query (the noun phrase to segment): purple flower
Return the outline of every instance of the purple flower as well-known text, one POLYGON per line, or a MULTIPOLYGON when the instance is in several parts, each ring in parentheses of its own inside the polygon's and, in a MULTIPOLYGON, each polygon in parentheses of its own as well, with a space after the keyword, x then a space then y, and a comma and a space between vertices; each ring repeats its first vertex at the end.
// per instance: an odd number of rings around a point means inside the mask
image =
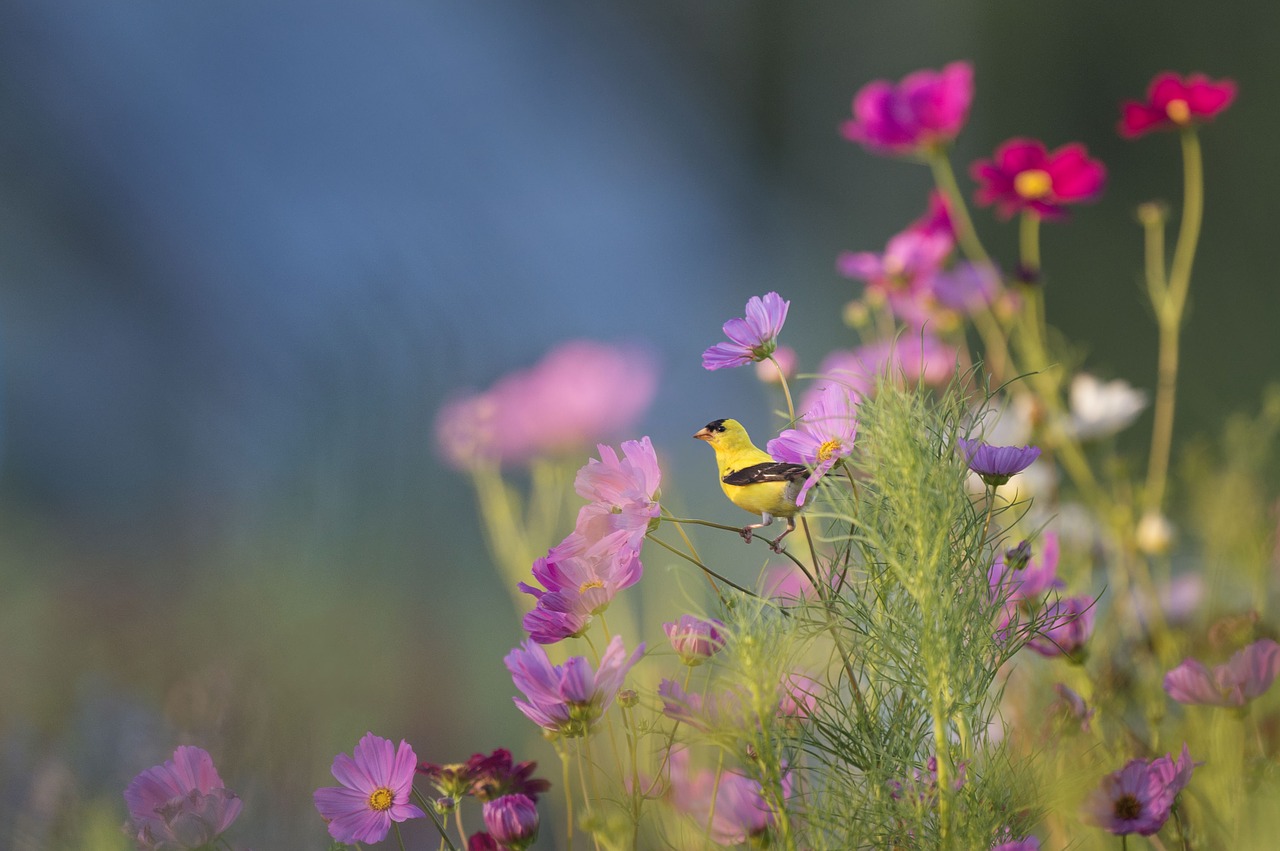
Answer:
POLYGON ((1177 795, 1188 784, 1193 767, 1186 744, 1176 763, 1169 755, 1151 762, 1140 759, 1131 760, 1122 769, 1107 776, 1085 802, 1085 815, 1093 823, 1116 835, 1135 833, 1149 836, 1159 831, 1169 817, 1172 805, 1177 795))
POLYGON ((376 736, 369 732, 358 742, 351 758, 342 752, 335 757, 331 771, 342 786, 316 789, 314 801, 318 811, 328 824, 328 831, 333 838, 344 843, 377 843, 387 836, 392 823, 425 817, 425 813, 409 801, 416 767, 416 757, 412 748, 403 739, 396 748, 390 740, 376 736))
POLYGON ((682 615, 678 622, 664 623, 664 630, 674 650, 686 665, 695 666, 710 658, 725 645, 725 637, 723 633, 724 623, 715 619, 704 619, 691 615, 682 615))
MULTIPOLYGON (((917 768, 912 769, 911 774, 900 780, 889 780, 890 797, 894 800, 905 799, 914 805, 935 806, 937 801, 938 769, 937 756, 932 756, 927 760, 924 773, 917 768)), ((956 776, 952 782, 952 788, 957 791, 964 787, 967 777, 968 762, 962 761, 957 764, 956 776)))
POLYGON ((541 455, 567 453, 603 439, 610 439, 627 431, 650 403, 658 385, 652 356, 643 349, 580 340, 561 343, 532 368, 508 374, 487 391, 456 399, 441 409, 436 420, 436 440, 446 461, 457 469, 469 469, 485 463, 524 464, 541 455))
MULTIPOLYGON (((689 815, 701 826, 710 822, 710 839, 718 845, 735 846, 764 835, 775 823, 776 815, 764 797, 760 783, 734 770, 727 770, 716 773, 709 770, 694 771, 690 768, 688 751, 682 747, 672 751, 668 762, 669 800, 673 807, 689 815)), ((783 796, 790 796, 792 780, 789 772, 783 775, 783 796)))
POLYGON ((959 438, 958 443, 970 470, 977 474, 988 485, 993 487, 1006 484, 1012 476, 1024 470, 1039 457, 1041 450, 1037 447, 992 446, 981 441, 959 438))
POLYGON ((1022 568, 1018 569, 1010 565, 1010 553, 1020 553, 1020 548, 998 553, 993 562, 988 576, 992 602, 1003 601, 1004 605, 999 625, 1003 629, 1015 618, 1018 606, 1033 603, 1049 589, 1063 587, 1063 583, 1056 575, 1060 550, 1057 532, 1045 531, 1038 552, 1030 554, 1022 568))
POLYGON ((1043 656, 1052 657, 1063 655, 1074 658, 1091 635, 1094 625, 1096 600, 1087 596, 1077 596, 1056 601, 1047 605, 1043 611, 1036 636, 1028 642, 1028 647, 1043 656))
POLYGON ((703 732, 728 729, 742 729, 747 723, 747 712, 742 699, 736 692, 726 690, 707 694, 689 693, 673 679, 662 679, 657 692, 663 703, 663 715, 703 732))
POLYGON ((543 585, 542 589, 521 581, 519 588, 537 599, 536 608, 525 615, 523 625, 535 642, 549 644, 584 633, 594 615, 603 612, 618 592, 636 583, 642 577, 643 569, 635 550, 625 549, 617 553, 604 552, 593 557, 588 555, 560 555, 560 548, 555 548, 546 557, 536 560, 532 568, 533 577, 543 585))
POLYGON ((776 339, 785 321, 790 301, 785 301, 775 292, 770 292, 762 297, 751 297, 745 308, 746 317, 732 319, 723 324, 723 332, 731 342, 714 344, 703 353, 703 367, 709 370, 740 366, 767 359, 777 348, 776 339))
MULTIPOLYGON (((1039 851, 1040 847, 1040 842, 1038 838, 1034 836, 1027 836, 1020 840, 1014 840, 1010 838, 1000 844, 992 846, 991 851, 1039 851)), ((1005 834, 1006 837, 1011 837, 1011 831, 1006 829, 1005 834)))
POLYGON ((170 760, 139 773, 126 788, 124 796, 130 817, 128 830, 140 849, 194 849, 210 844, 234 822, 241 810, 241 800, 224 786, 208 753, 195 746, 178 746, 170 760))
POLYGON ((599 670, 594 672, 585 657, 572 657, 561 665, 552 665, 543 649, 528 640, 505 656, 504 663, 512 675, 514 684, 525 696, 525 700, 514 698, 515 705, 532 721, 545 729, 570 737, 585 736, 612 703, 627 674, 644 653, 644 644, 639 645, 631 656, 627 658, 621 637, 614 636, 600 660, 599 670))
POLYGON ((1263 694, 1269 689, 1280 670, 1280 645, 1269 639, 1262 639, 1235 653, 1225 664, 1209 669, 1201 662, 1188 658, 1165 675, 1162 685, 1169 696, 1177 702, 1187 704, 1240 707, 1263 694))
POLYGON ((477 832, 469 837, 467 843, 467 851, 502 851, 498 844, 488 833, 482 832, 477 832))
POLYGON ((808 491, 839 461, 852 453, 857 430, 856 401, 847 388, 832 382, 825 387, 818 398, 806 411, 799 424, 801 428, 784 430, 778 437, 767 442, 767 450, 776 460, 805 464, 813 468, 797 496, 797 505, 804 506, 808 491))
POLYGON ((958 134, 966 121, 973 94, 973 68, 968 62, 953 62, 940 71, 920 70, 909 75, 896 85, 884 80, 873 81, 859 90, 853 101, 853 118, 842 125, 841 132, 846 139, 859 143, 873 152, 896 155, 920 154, 925 148, 948 142, 958 134))
POLYGON ((499 797, 483 804, 482 815, 487 829, 491 837, 499 844, 514 851, 522 851, 536 840, 540 822, 536 804, 528 796, 520 794, 513 794, 499 797))
POLYGON ((417 766, 416 772, 427 776, 442 795, 456 800, 466 796, 473 796, 482 801, 509 794, 525 794, 536 802, 538 796, 550 788, 550 781, 532 776, 537 764, 534 760, 514 764, 510 751, 500 748, 487 755, 480 753, 473 754, 466 762, 440 765, 424 761, 417 766))

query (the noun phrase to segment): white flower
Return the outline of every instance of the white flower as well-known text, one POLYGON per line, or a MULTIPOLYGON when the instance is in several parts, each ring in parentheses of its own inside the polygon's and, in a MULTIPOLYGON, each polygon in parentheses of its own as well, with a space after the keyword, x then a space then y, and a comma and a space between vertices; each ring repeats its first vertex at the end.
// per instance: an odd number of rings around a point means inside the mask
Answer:
POLYGON ((1070 431, 1078 440, 1087 440, 1109 436, 1118 432, 1128 426, 1148 404, 1146 393, 1133 387, 1123 380, 1118 379, 1104 383, 1094 376, 1086 373, 1079 373, 1073 378, 1070 389, 1070 431))

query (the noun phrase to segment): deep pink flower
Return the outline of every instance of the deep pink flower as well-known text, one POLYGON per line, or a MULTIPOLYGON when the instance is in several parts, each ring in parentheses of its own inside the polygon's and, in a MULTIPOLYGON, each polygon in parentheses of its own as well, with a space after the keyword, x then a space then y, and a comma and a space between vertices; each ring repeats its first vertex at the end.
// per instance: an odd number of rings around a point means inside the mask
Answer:
POLYGON ((1147 837, 1157 833, 1167 820, 1176 796, 1188 784, 1193 768, 1186 744, 1176 763, 1169 755, 1151 762, 1140 759, 1131 760, 1120 770, 1108 775, 1085 802, 1085 814, 1089 821, 1115 835, 1138 833, 1147 837))
POLYGON ((1146 102, 1125 101, 1121 105, 1122 117, 1118 126, 1119 134, 1126 138, 1135 138, 1153 131, 1179 128, 1209 120, 1228 107, 1233 101, 1237 91, 1235 81, 1228 79, 1213 82, 1201 73, 1193 73, 1184 79, 1174 72, 1163 72, 1155 77, 1149 86, 1146 102))
POLYGON ((1043 656, 1050 657, 1060 656, 1075 657, 1082 649, 1091 635, 1094 626, 1096 599, 1086 596, 1076 596, 1062 599, 1048 604, 1044 609, 1043 618, 1036 636, 1028 642, 1028 647, 1043 656))
POLYGON ((673 648, 687 666, 697 666, 718 652, 725 645, 724 623, 715 619, 705 619, 686 614, 681 617, 678 622, 664 623, 664 630, 673 648))
POLYGON ((566 342, 554 348, 535 366, 508 374, 487 391, 454 400, 441 409, 436 418, 436 439, 445 460, 454 468, 467 469, 483 463, 524 464, 541 455, 568 453, 602 439, 612 439, 629 429, 652 400, 658 383, 652 356, 644 349, 580 340, 566 342))
POLYGON ((957 442, 970 470, 978 475, 989 486, 999 486, 1007 483, 1012 476, 1026 469, 1039 457, 1041 450, 1033 446, 994 446, 978 440, 959 438, 957 442))
POLYGON ((785 321, 790 301, 785 301, 775 292, 770 292, 761 297, 752 297, 746 305, 745 318, 729 319, 723 326, 723 332, 731 342, 716 344, 705 350, 702 357, 704 368, 710 370, 740 366, 767 359, 777 348, 777 337, 785 321))
POLYGON ((234 822, 241 810, 241 800, 224 786, 208 753, 195 746, 178 746, 170 760, 139 773, 126 788, 124 797, 130 816, 128 830, 140 849, 194 849, 210 844, 234 822))
POLYGON ((1005 142, 996 151, 993 159, 976 161, 971 168, 972 176, 981 184, 975 197, 981 205, 995 204, 1000 216, 1006 218, 1021 210, 1029 210, 1048 220, 1064 218, 1066 214, 1065 205, 1095 200, 1105 185, 1106 171, 1102 163, 1089 158, 1085 147, 1078 143, 1067 144, 1049 153, 1041 141, 1015 137, 1005 142))
POLYGON ((873 81, 858 91, 853 100, 853 118, 844 122, 841 127, 842 135, 876 153, 899 155, 920 154, 924 149, 948 142, 956 136, 964 126, 973 96, 973 68, 968 62, 952 62, 939 71, 921 70, 911 73, 898 84, 883 80, 873 81))
POLYGON ((536 802, 538 796, 550 788, 550 781, 532 776, 537 764, 534 760, 514 764, 510 751, 500 748, 487 755, 480 753, 473 754, 465 763, 437 764, 424 761, 417 766, 416 773, 425 775, 442 795, 456 800, 466 796, 473 796, 482 801, 509 794, 524 794, 536 802))
POLYGON ((387 836, 392 823, 425 817, 425 813, 409 801, 416 767, 416 757, 411 746, 402 739, 397 748, 390 740, 376 736, 369 732, 354 747, 353 757, 341 752, 334 759, 331 771, 342 786, 317 789, 314 794, 315 807, 328 824, 328 831, 333 838, 344 843, 377 843, 387 836))
POLYGON ((527 700, 514 699, 515 704, 528 718, 543 728, 571 737, 586 735, 614 700, 627 674, 644 653, 644 644, 639 645, 631 656, 627 657, 621 637, 615 635, 602 655, 598 671, 593 671, 590 662, 583 657, 572 657, 561 665, 553 665, 542 648, 528 640, 505 656, 504 663, 512 675, 514 684, 525 696, 527 700))
POLYGON ((482 815, 490 836, 499 844, 513 851, 522 851, 536 840, 540 824, 539 816, 536 805, 533 800, 523 794, 510 794, 485 802, 482 809, 482 815))
POLYGON ((944 195, 936 189, 930 191, 925 213, 908 227, 908 230, 926 235, 941 234, 949 237, 954 241, 956 237, 954 226, 948 205, 944 195))
POLYGON ((467 851, 502 851, 498 844, 488 833, 482 832, 478 832, 468 837, 467 847, 467 851))
POLYGON ((1239 707, 1260 696, 1269 689, 1280 670, 1280 645, 1269 639, 1262 639, 1235 653, 1227 663, 1209 669, 1201 662, 1188 658, 1165 675, 1163 682, 1164 689, 1172 699, 1184 704, 1190 704, 1239 707))
MULTIPOLYGON (((764 835, 775 823, 776 815, 764 797, 760 783, 734 770, 715 772, 704 770, 695 771, 690 767, 688 751, 682 747, 672 751, 668 761, 669 801, 674 808, 691 816, 697 824, 705 826, 710 818, 710 839, 718 845, 735 846, 764 835)), ((787 771, 782 780, 784 797, 791 795, 792 775, 787 771)))
POLYGON ((856 400, 848 389, 835 382, 827 385, 816 400, 806 409, 796 429, 786 429, 767 443, 767 450, 776 460, 808 465, 811 471, 797 497, 797 505, 804 506, 809 491, 835 464, 852 453, 857 430, 856 400))

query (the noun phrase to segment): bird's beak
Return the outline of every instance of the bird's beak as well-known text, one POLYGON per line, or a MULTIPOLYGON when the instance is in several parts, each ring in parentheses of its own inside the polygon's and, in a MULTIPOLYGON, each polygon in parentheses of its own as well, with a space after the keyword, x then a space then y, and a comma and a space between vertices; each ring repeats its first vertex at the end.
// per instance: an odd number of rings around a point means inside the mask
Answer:
POLYGON ((693 435, 694 439, 706 440, 710 441, 712 434, 709 429, 705 427, 693 435))

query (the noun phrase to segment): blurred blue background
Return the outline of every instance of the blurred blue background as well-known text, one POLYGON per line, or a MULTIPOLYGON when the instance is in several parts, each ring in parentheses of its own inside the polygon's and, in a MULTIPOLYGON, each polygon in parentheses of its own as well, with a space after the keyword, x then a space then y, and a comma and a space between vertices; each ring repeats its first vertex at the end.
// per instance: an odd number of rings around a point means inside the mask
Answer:
MULTIPOLYGON (((1155 333, 1140 294, 1141 238, 1132 210, 1145 199, 1180 200, 1176 137, 1124 142, 1113 132, 1121 98, 1138 98, 1158 70, 1198 71, 1239 81, 1239 101, 1203 134, 1209 194, 1181 380, 1180 435, 1215 431, 1225 412, 1250 408, 1280 365, 1273 235, 1280 66, 1272 56, 1280 9, 1255 2, 1230 14, 1205 2, 688 2, 217 2, 105 4, 76 0, 0 5, 0 498, 5 506, 0 678, 0 818, 0 847, 56 847, 78 833, 42 807, 42 790, 72 789, 84 801, 117 794, 134 772, 164 758, 179 739, 210 738, 224 777, 248 799, 242 838, 257 847, 292 847, 287 837, 324 835, 308 799, 336 749, 349 749, 365 728, 458 752, 421 754, 444 762, 530 734, 512 706, 500 657, 522 634, 490 601, 506 598, 481 546, 467 482, 440 464, 430 441, 435 410, 462 387, 481 388, 568 337, 644 341, 658 353, 664 375, 656 403, 639 430, 652 436, 670 470, 711 468, 690 434, 709 419, 739 413, 764 426, 770 401, 748 371, 705 373, 698 356, 749 297, 774 288, 793 301, 785 341, 800 350, 802 371, 848 339, 840 308, 858 289, 833 271, 839 250, 875 250, 925 208, 927 169, 871 156, 837 135, 854 91, 870 80, 967 58, 976 64, 976 104, 953 157, 959 171, 1012 135, 1083 142, 1111 171, 1105 197, 1043 233, 1050 321, 1078 343, 1091 370, 1152 388, 1155 333), (294 809, 264 814, 250 796, 285 783, 294 809), (279 752, 285 729, 307 753, 279 752)), ((1008 262, 1015 234, 979 210, 978 229, 1008 262)), ((715 498, 713 481, 675 475, 687 504, 715 498)))

